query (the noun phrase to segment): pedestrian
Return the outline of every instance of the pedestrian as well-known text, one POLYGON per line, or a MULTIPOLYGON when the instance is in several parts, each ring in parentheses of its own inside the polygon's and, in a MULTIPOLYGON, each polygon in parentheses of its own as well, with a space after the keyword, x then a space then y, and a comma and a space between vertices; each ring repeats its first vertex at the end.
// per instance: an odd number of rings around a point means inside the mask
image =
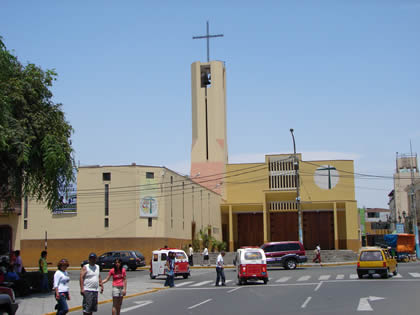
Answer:
POLYGON ((15 252, 13 249, 10 251, 9 258, 9 265, 10 265, 14 266, 16 261, 16 257, 15 252))
POLYGON ((41 274, 41 282, 40 289, 41 287, 41 292, 48 292, 50 291, 49 287, 48 278, 48 269, 47 254, 47 250, 46 252, 45 250, 41 252, 41 256, 38 262, 39 266, 39 270, 41 274))
POLYGON ((165 266, 165 273, 167 276, 164 286, 174 287, 174 277, 175 257, 175 253, 173 252, 169 252, 165 266))
POLYGON ((67 314, 69 310, 67 300, 70 300, 69 285, 70 278, 67 270, 69 263, 67 259, 63 258, 59 262, 57 266, 57 270, 54 275, 54 285, 53 287, 55 291, 55 298, 57 302, 56 307, 57 311, 56 315, 62 315, 67 314))
POLYGON ((189 261, 189 265, 192 266, 193 266, 193 248, 191 244, 189 244, 189 256, 188 254, 189 261))
POLYGON ((205 265, 205 264, 209 265, 209 256, 208 249, 209 248, 205 247, 202 253, 203 259, 203 264, 201 265, 205 265))
POLYGON ((225 256, 225 252, 224 251, 220 251, 222 252, 218 255, 216 263, 216 271, 217 275, 216 282, 215 286, 219 286, 219 283, 221 277, 222 285, 223 286, 225 286, 225 282, 224 265, 224 261, 223 257, 225 256))
POLYGON ((26 296, 29 292, 29 286, 27 282, 19 276, 17 272, 15 270, 13 265, 9 265, 7 272, 4 276, 5 281, 10 283, 12 288, 18 296, 23 297, 21 296, 26 296))
POLYGON ((15 253, 16 258, 14 266, 15 272, 16 272, 21 275, 23 266, 22 262, 22 259, 20 255, 20 250, 16 250, 15 253))
POLYGON ((101 287, 100 292, 103 293, 103 284, 101 279, 99 266, 96 263, 97 257, 95 253, 89 253, 89 263, 84 265, 82 268, 79 281, 80 285, 80 291, 83 298, 83 312, 85 315, 92 314, 92 312, 97 312, 98 298, 99 286, 101 287))
POLYGON ((114 267, 110 270, 108 275, 102 283, 105 284, 112 276, 112 292, 113 300, 112 315, 120 315, 121 306, 122 304, 123 298, 126 294, 127 285, 126 274, 126 270, 122 267, 122 263, 121 259, 117 258, 114 263, 114 267))
POLYGON ((320 245, 318 244, 315 249, 314 251, 315 255, 315 259, 314 257, 313 262, 317 262, 321 264, 321 254, 320 254, 321 252, 320 245))

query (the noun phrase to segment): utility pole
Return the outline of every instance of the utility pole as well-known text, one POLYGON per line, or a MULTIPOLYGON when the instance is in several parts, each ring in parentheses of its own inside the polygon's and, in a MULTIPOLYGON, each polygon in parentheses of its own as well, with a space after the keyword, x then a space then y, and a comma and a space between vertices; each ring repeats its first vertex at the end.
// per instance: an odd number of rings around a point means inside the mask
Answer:
POLYGON ((296 200, 298 215, 298 225, 299 241, 303 244, 302 222, 301 202, 300 201, 300 188, 299 167, 299 159, 297 158, 296 151, 296 147, 294 135, 294 130, 292 127, 290 130, 292 136, 293 142, 294 152, 293 165, 294 163, 295 175, 296 187, 297 195, 296 200))
MULTIPOLYGON (((411 139, 410 141, 410 154, 411 154, 410 158, 411 180, 410 192, 411 214, 410 218, 411 217, 413 221, 413 234, 415 235, 415 239, 416 253, 417 258, 420 258, 420 249, 419 245, 418 228, 417 219, 416 198, 415 192, 414 177, 414 167, 412 162, 414 157, 412 152, 412 148, 411 139)), ((417 154, 416 156, 416 162, 417 160, 417 154)))

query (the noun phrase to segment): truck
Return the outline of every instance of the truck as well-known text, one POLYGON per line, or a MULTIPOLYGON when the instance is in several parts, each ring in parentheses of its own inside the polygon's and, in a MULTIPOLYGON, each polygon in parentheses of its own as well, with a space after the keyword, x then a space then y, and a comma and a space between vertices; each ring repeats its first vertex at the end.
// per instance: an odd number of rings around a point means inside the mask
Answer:
POLYGON ((384 235, 384 240, 389 247, 391 247, 391 251, 394 256, 396 256, 397 261, 401 262, 402 261, 408 261, 415 253, 415 234, 398 233, 400 234, 388 234, 384 235))

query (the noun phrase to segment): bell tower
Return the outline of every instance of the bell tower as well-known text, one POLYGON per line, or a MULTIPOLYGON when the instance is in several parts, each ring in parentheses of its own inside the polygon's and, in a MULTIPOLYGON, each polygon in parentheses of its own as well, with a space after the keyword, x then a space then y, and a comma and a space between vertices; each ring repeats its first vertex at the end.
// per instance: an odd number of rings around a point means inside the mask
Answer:
POLYGON ((204 63, 195 62, 191 65, 192 101, 192 137, 191 160, 191 171, 190 175, 193 180, 210 189, 221 194, 226 167, 228 161, 227 140, 226 115, 226 74, 224 62, 219 61, 212 61, 204 63))

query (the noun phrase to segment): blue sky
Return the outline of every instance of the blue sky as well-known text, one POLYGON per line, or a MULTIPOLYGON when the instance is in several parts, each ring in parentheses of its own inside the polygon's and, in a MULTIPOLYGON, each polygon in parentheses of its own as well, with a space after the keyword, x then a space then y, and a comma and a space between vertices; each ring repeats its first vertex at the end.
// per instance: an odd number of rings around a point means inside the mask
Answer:
MULTIPOLYGON (((192 36, 204 35, 206 21, 210 20, 210 32, 225 35, 210 42, 210 59, 225 61, 227 70, 227 107, 229 162, 262 162, 264 154, 293 152, 293 147, 289 129, 294 127, 297 147, 305 159, 355 159, 355 172, 391 176, 395 168, 395 152, 409 152, 410 138, 415 152, 420 151, 420 40, 420 0, 288 1, 24 1, 1 0, 0 5, 0 35, 5 43, 23 63, 32 62, 46 69, 57 69, 58 78, 53 87, 54 99, 62 104, 68 120, 75 129, 73 140, 76 160, 82 165, 97 164, 131 164, 163 165, 188 174, 191 144, 191 121, 190 64, 195 61, 206 61, 205 40, 192 40, 192 36)), ((356 196, 359 206, 387 207, 387 195, 393 186, 392 179, 377 180, 357 179, 356 196)))

